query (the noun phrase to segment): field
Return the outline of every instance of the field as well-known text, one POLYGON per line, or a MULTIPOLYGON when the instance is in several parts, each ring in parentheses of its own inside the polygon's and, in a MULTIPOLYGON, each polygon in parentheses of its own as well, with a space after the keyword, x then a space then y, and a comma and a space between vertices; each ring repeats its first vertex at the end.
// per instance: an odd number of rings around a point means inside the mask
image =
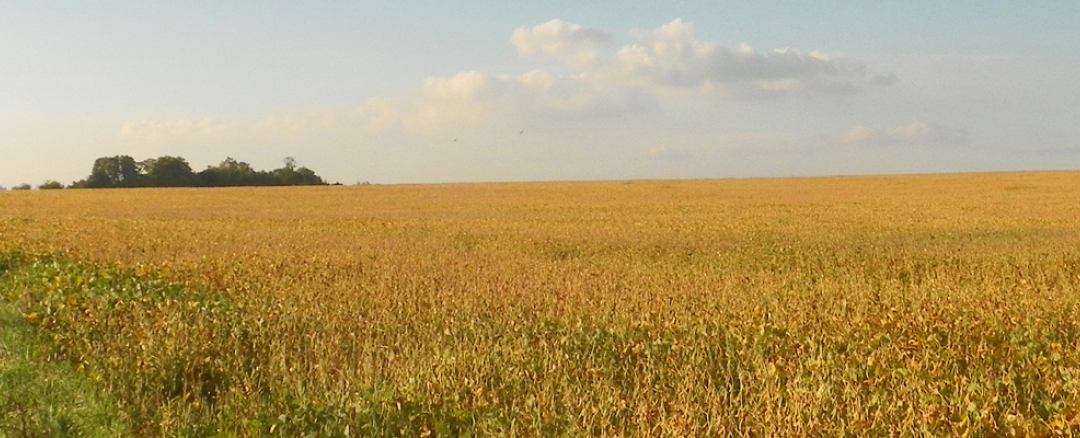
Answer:
POLYGON ((1080 436, 1080 172, 744 180, 274 188, 78 190, 0 193, 0 298, 45 337, 44 361, 65 363, 120 406, 119 414, 131 436, 841 436, 1080 436))

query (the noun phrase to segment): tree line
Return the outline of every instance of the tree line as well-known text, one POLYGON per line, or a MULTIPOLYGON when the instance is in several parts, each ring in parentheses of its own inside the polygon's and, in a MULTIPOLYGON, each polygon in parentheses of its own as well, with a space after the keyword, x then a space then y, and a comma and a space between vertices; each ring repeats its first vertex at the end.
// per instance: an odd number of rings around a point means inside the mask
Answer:
MULTIPOLYGON (((194 172, 186 160, 180 157, 166 156, 138 161, 127 155, 99 158, 95 161, 90 174, 87 178, 73 183, 66 188, 124 188, 147 187, 206 187, 327 185, 325 181, 313 171, 305 167, 299 166, 294 158, 288 156, 284 161, 284 166, 270 171, 261 171, 253 169, 248 163, 238 161, 229 157, 216 166, 208 166, 204 171, 194 172)), ((38 189, 58 189, 65 188, 63 184, 55 181, 45 181, 38 189)), ((13 189, 30 189, 29 185, 24 184, 13 189)))

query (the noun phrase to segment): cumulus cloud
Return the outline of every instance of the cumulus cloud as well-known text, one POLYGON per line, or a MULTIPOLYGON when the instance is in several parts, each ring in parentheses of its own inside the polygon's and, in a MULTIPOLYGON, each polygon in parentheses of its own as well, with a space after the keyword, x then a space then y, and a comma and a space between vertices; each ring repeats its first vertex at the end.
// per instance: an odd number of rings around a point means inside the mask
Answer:
POLYGON ((866 64, 854 58, 788 48, 761 53, 746 43, 732 50, 718 44, 693 39, 693 25, 677 19, 656 29, 632 33, 634 41, 604 58, 597 48, 612 42, 609 33, 556 19, 530 28, 517 28, 509 40, 521 55, 551 57, 564 63, 570 70, 559 74, 544 70, 537 70, 518 75, 489 76, 479 72, 466 72, 451 76, 426 79, 418 90, 391 98, 370 101, 364 107, 376 125, 429 129, 450 124, 475 124, 502 117, 562 114, 576 117, 623 113, 656 107, 662 100, 676 98, 707 99, 768 97, 796 93, 851 93, 868 84, 886 85, 896 81, 894 76, 868 76, 866 64))
POLYGON ((618 49, 613 56, 606 59, 600 57, 597 47, 610 42, 610 34, 557 19, 528 29, 516 29, 510 41, 521 55, 546 55, 562 61, 577 74, 595 81, 631 84, 658 94, 671 95, 673 91, 693 91, 674 94, 714 98, 742 98, 765 97, 796 93, 853 93, 868 85, 888 86, 898 82, 894 75, 869 75, 865 63, 853 57, 787 48, 759 52, 747 43, 731 49, 716 43, 694 39, 694 25, 676 19, 653 30, 632 32, 633 42, 618 49))
POLYGON ((954 145, 965 144, 967 140, 967 130, 953 128, 921 122, 916 122, 909 125, 882 129, 876 129, 864 126, 856 126, 842 136, 842 141, 849 144, 864 145, 954 145))
POLYGON ((746 44, 733 48, 694 39, 694 25, 676 19, 653 30, 632 32, 634 43, 620 47, 610 59, 601 59, 597 47, 610 42, 610 35, 606 32, 559 20, 554 20, 534 27, 516 29, 510 41, 521 55, 546 55, 562 61, 579 74, 598 81, 634 84, 654 92, 691 89, 697 91, 696 95, 706 97, 761 97, 803 92, 844 93, 856 92, 866 85, 890 85, 898 81, 894 75, 868 75, 866 64, 854 57, 788 48, 761 52, 746 44))
POLYGON ((681 88, 701 88, 720 91, 722 96, 736 97, 751 94, 769 95, 805 91, 830 92, 852 92, 868 81, 865 63, 851 57, 827 55, 816 51, 806 52, 791 48, 760 52, 745 43, 732 50, 715 43, 693 39, 694 26, 677 19, 654 30, 635 33, 636 42, 619 50, 611 67, 615 76, 621 79, 648 85, 681 88))
POLYGON ((610 42, 611 38, 609 33, 598 29, 588 28, 575 24, 556 19, 530 28, 519 28, 514 31, 510 40, 519 54, 529 56, 541 54, 558 59, 575 67, 587 66, 595 61, 598 55, 598 47, 610 42))
MULTIPOLYGON (((632 43, 602 55, 600 48, 613 43, 610 33, 559 20, 514 30, 510 41, 520 55, 548 57, 562 62, 567 69, 562 71, 536 70, 521 74, 492 76, 475 70, 426 79, 414 90, 394 96, 371 99, 354 108, 320 109, 272 116, 253 124, 229 124, 206 120, 181 120, 170 122, 137 121, 125 123, 120 132, 121 137, 153 141, 178 138, 239 137, 262 138, 299 136, 318 131, 334 130, 357 133, 395 131, 428 133, 515 118, 531 120, 538 117, 573 122, 599 117, 618 117, 662 107, 668 101, 771 97, 792 94, 854 92, 869 84, 887 85, 896 81, 894 76, 869 76, 865 64, 855 58, 789 48, 761 52, 746 44, 733 48, 695 39, 693 25, 677 19, 652 30, 632 32, 632 43)), ((868 136, 864 141, 898 138, 906 134, 889 131, 849 134, 853 138, 868 136)), ((938 127, 927 125, 931 136, 948 134, 935 131, 938 127)))
MULTIPOLYGON (((408 127, 421 128, 429 128, 446 124, 462 123, 473 124, 488 119, 492 113, 494 103, 499 100, 501 93, 499 81, 479 72, 472 71, 460 73, 451 77, 426 79, 420 89, 408 95, 397 99, 395 110, 400 116, 399 122, 408 127)), ((393 100, 384 102, 389 105, 395 105, 393 100)))

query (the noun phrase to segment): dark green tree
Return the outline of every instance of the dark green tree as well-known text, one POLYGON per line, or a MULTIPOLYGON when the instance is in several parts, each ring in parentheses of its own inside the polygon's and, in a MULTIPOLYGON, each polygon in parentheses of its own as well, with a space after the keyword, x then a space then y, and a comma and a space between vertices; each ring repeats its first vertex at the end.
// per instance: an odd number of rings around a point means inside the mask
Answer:
POLYGON ((230 157, 228 157, 217 166, 210 166, 205 170, 198 174, 199 185, 210 187, 243 186, 254 185, 257 173, 247 162, 240 162, 230 157))
POLYGON ((300 185, 326 185, 325 181, 308 168, 304 167, 298 167, 297 161, 292 157, 288 157, 283 160, 285 166, 270 172, 273 180, 272 185, 283 185, 287 186, 300 185))
POLYGON ((43 190, 63 189, 65 187, 62 183, 52 180, 47 180, 42 184, 38 186, 38 189, 43 190))
POLYGON ((189 164, 182 157, 163 156, 156 159, 148 159, 139 163, 139 168, 145 176, 146 185, 152 187, 190 187, 196 185, 197 179, 189 164))
POLYGON ((123 155, 119 156, 98 158, 95 162, 90 175, 87 179, 74 183, 71 187, 99 188, 138 187, 144 185, 145 179, 139 169, 138 163, 130 156, 123 155))

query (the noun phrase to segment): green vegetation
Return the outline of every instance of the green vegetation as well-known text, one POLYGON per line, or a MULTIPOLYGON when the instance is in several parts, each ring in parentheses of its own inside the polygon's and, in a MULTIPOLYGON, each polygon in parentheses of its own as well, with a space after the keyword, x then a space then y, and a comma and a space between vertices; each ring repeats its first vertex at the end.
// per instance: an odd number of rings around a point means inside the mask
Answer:
MULTIPOLYGON (((116 437, 126 435, 120 414, 108 398, 100 395, 92 380, 74 368, 67 359, 53 356, 48 344, 33 327, 41 321, 36 313, 24 313, 16 301, 0 300, 0 437, 116 437)), ((15 269, 24 256, 11 253, 0 255, 0 285, 10 298, 14 296, 10 270, 15 269)))

